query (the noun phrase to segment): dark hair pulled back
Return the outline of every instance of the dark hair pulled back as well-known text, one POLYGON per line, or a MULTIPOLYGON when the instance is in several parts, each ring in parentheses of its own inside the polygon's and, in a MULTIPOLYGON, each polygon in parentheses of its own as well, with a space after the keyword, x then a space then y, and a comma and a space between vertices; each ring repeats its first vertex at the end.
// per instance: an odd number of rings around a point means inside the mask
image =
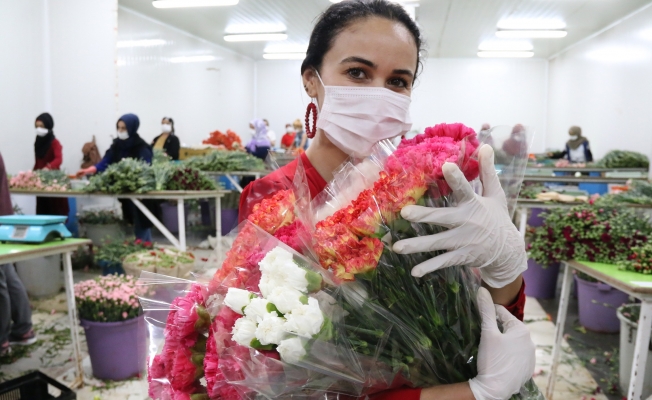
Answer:
POLYGON ((320 69, 325 55, 331 48, 336 37, 341 31, 356 21, 372 17, 379 17, 402 24, 412 35, 418 51, 417 62, 415 77, 419 71, 421 63, 420 56, 422 49, 422 41, 419 28, 401 5, 384 0, 346 0, 332 5, 319 17, 311 35, 307 53, 301 67, 301 73, 310 68, 320 69))

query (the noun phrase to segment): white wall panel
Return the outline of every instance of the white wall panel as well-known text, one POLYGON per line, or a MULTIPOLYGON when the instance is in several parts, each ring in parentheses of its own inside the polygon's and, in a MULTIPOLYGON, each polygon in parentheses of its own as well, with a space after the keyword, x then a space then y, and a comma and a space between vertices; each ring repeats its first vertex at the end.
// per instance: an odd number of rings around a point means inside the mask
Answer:
POLYGON ((115 52, 117 17, 117 0, 48 0, 50 33, 50 40, 52 115, 55 122, 55 134, 62 143, 64 150, 64 168, 69 172, 75 172, 80 166, 82 158, 81 150, 84 143, 90 141, 94 134, 102 153, 108 148, 110 141, 109 133, 114 132, 117 112, 116 99, 117 80, 116 75, 115 52))
POLYGON ((652 83, 652 7, 644 11, 613 28, 550 61, 550 95, 549 100, 547 144, 551 147, 562 148, 568 137, 568 129, 572 124, 581 126, 584 134, 590 141, 594 156, 599 158, 612 149, 634 150, 652 156, 652 83))
MULTIPOLYGON (((533 151, 543 150, 546 98, 546 75, 547 61, 539 59, 527 60, 432 59, 426 61, 425 67, 414 90, 411 111, 415 129, 421 129, 443 122, 462 122, 478 130, 484 121, 494 125, 513 125, 519 123, 532 127, 536 132, 533 151)), ((257 61, 257 110, 260 117, 269 118, 272 128, 277 132, 283 132, 285 123, 304 116, 306 107, 310 100, 303 91, 300 73, 300 61, 270 61, 257 61)))
POLYGON ((163 45, 144 47, 123 47, 118 49, 119 75, 119 114, 130 112, 137 114, 141 122, 140 134, 148 142, 160 133, 160 124, 162 117, 167 116, 174 118, 176 132, 183 144, 194 145, 199 144, 214 130, 235 130, 245 142, 249 138, 248 123, 253 116, 254 92, 253 86, 254 74, 254 62, 248 58, 126 9, 119 8, 119 41, 154 39, 165 41, 163 45), (173 62, 176 57, 189 57, 194 56, 211 56, 215 60, 200 62, 173 62))
POLYGON ((32 168, 34 163, 33 146, 35 140, 34 120, 46 107, 44 84, 44 25, 45 15, 44 0, 0 0, 0 52, 2 61, 0 63, 0 110, 2 110, 2 129, 0 129, 0 148, 8 173, 14 173, 32 168))

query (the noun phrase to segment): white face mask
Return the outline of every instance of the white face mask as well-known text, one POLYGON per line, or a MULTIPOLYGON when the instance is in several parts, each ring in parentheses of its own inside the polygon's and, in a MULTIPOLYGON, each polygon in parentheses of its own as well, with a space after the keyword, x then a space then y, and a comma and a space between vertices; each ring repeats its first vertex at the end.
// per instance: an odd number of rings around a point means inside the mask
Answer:
POLYGON ((172 127, 171 124, 162 124, 161 127, 163 133, 170 133, 172 131, 172 127))
POLYGON ((117 131, 117 135, 118 139, 125 140, 129 138, 129 136, 128 132, 117 131))
POLYGON ((256 130, 252 128, 250 128, 250 134, 253 136, 255 136, 256 132, 256 130))
POLYGON ((569 135, 571 141, 572 140, 575 140, 579 137, 576 135, 569 135))
POLYGON ((323 130, 331 142, 347 154, 354 157, 365 157, 371 154, 373 145, 382 140, 400 136, 410 130, 412 125, 409 109, 411 98, 394 92, 386 88, 374 87, 326 86, 317 74, 325 90, 325 96, 322 109, 319 113, 317 127, 323 130))
POLYGON ((38 127, 36 128, 35 129, 36 135, 42 137, 48 134, 48 129, 39 127, 38 127))
POLYGON ((286 130, 287 133, 291 133, 295 131, 294 130, 292 127, 287 127, 286 130))

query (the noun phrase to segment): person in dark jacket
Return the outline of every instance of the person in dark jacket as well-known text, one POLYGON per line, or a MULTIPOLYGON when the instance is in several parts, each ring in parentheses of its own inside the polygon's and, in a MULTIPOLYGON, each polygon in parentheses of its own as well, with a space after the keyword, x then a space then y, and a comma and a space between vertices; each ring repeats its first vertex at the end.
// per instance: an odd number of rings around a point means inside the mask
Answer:
MULTIPOLYGON (((62 152, 62 146, 53 133, 54 122, 52 116, 48 113, 43 113, 36 118, 35 123, 36 139, 34 144, 35 162, 33 170, 59 170, 63 161, 62 152)), ((68 216, 69 212, 68 198, 59 198, 37 197, 36 202, 36 214, 41 215, 57 215, 68 216)))
POLYGON ((180 142, 178 138, 175 134, 174 123, 173 119, 165 116, 162 120, 161 130, 162 132, 159 136, 155 137, 151 144, 153 148, 163 150, 173 160, 179 160, 180 142))
MULTIPOLYGON (((100 162, 95 165, 77 172, 77 176, 91 175, 98 172, 102 172, 111 164, 119 162, 125 158, 139 159, 151 164, 153 155, 151 146, 142 139, 137 132, 139 125, 139 118, 134 114, 124 114, 117 122, 117 137, 109 148, 100 162)), ((144 241, 151 241, 151 223, 143 213, 129 200, 120 200, 122 204, 123 215, 126 220, 133 223, 136 237, 144 241)))
POLYGON ((588 139, 582 136, 582 129, 578 126, 572 126, 569 130, 569 139, 566 144, 564 155, 567 160, 571 163, 584 163, 593 161, 593 157, 589 145, 588 139))
MULTIPOLYGON (((32 313, 26 289, 19 278, 13 264, 1 264, 0 269, 0 357, 4 357, 11 353, 11 346, 34 344, 37 340, 32 325, 32 313)), ((12 215, 13 211, 6 172, 3 159, 0 153, 0 215, 12 215)))

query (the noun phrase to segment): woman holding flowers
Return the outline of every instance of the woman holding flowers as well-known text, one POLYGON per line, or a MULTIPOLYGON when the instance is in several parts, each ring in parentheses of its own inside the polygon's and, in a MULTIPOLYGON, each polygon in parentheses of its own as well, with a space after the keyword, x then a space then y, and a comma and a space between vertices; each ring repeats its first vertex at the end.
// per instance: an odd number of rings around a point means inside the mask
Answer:
MULTIPOLYGON (((350 0, 332 5, 319 19, 312 33, 308 50, 301 69, 304 88, 313 101, 309 107, 315 114, 316 125, 312 131, 307 123, 306 134, 314 138, 313 143, 297 160, 246 187, 240 202, 240 219, 244 220, 256 204, 286 187, 286 182, 292 182, 300 159, 304 169, 312 198, 319 194, 333 177, 337 168, 350 157, 364 157, 370 154, 372 146, 380 140, 398 137, 409 131, 411 124, 409 109, 413 85, 420 68, 421 35, 416 24, 401 7, 385 0, 350 0)), ((482 334, 478 356, 478 376, 466 382, 423 389, 407 389, 384 392, 374 397, 386 399, 493 399, 508 398, 531 377, 534 367, 534 346, 525 327, 518 319, 522 319, 525 299, 522 273, 526 268, 525 246, 508 214, 505 198, 493 166, 493 150, 487 145, 479 150, 480 176, 483 185, 483 195, 476 195, 457 165, 446 163, 441 170, 458 203, 457 207, 431 208, 414 205, 403 208, 401 215, 409 221, 442 226, 449 229, 442 233, 398 241, 393 246, 394 252, 406 254, 443 250, 448 251, 412 268, 412 276, 420 277, 430 272, 456 265, 468 265, 479 270, 485 288, 478 295, 480 312, 483 318, 482 334), (505 328, 502 333, 496 328, 496 314, 505 328)))

